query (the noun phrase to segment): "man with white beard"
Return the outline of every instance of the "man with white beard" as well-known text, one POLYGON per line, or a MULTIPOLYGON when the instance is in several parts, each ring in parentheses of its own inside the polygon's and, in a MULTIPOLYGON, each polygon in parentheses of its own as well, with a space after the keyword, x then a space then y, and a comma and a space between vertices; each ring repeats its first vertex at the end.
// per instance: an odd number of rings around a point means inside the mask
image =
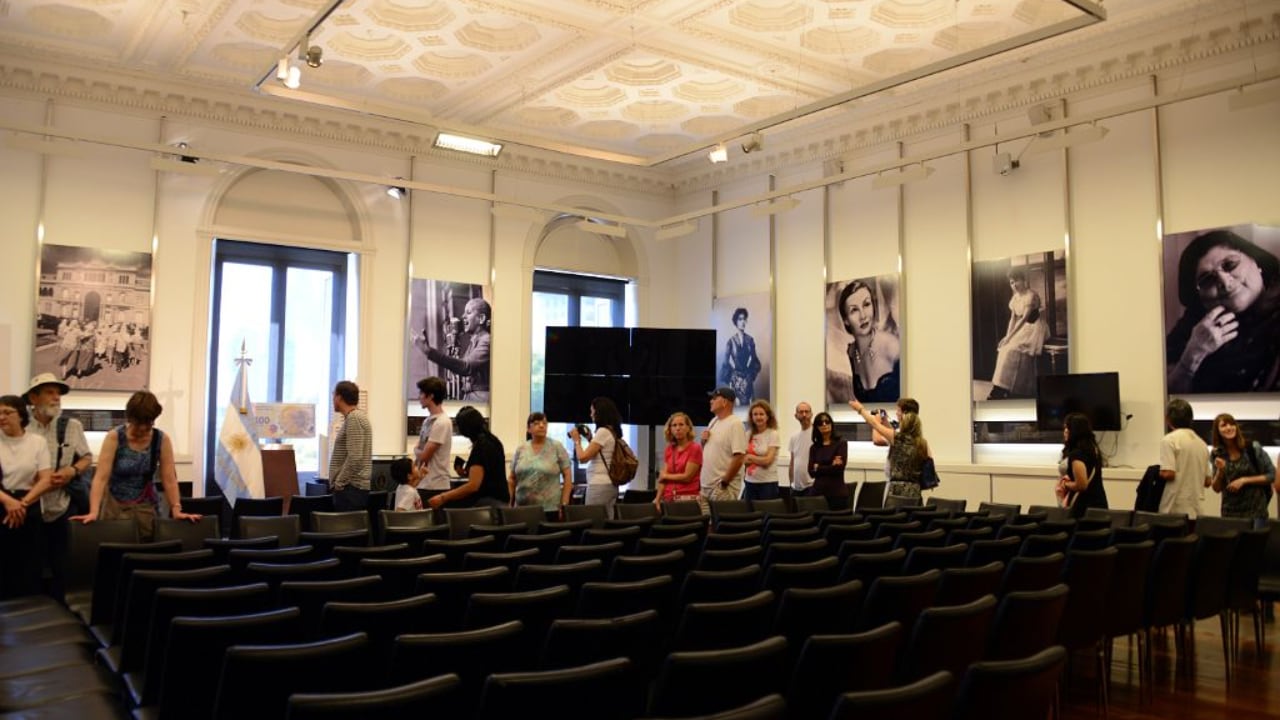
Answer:
MULTIPOLYGON (((53 488, 40 498, 42 520, 47 549, 46 558, 52 572, 51 595, 60 600, 64 597, 64 587, 62 570, 67 549, 68 516, 86 512, 88 507, 73 507, 72 494, 68 492, 68 485, 92 465, 93 459, 80 421, 73 418, 61 419, 61 397, 71 389, 51 373, 43 373, 31 379, 25 398, 32 411, 32 420, 26 431, 45 438, 53 465, 53 488)), ((87 504, 87 491, 82 498, 87 504)))

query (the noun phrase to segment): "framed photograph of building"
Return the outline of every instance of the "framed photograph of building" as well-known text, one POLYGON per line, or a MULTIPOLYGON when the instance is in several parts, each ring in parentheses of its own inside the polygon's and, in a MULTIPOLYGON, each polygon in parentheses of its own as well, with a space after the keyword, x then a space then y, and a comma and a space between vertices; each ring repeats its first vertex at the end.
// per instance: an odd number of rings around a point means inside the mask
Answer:
POLYGON ((771 387, 770 380, 772 351, 772 322, 769 292, 714 298, 712 309, 712 327, 716 329, 717 349, 716 365, 717 385, 732 387, 737 397, 736 404, 739 409, 746 409, 756 399, 770 400, 771 387))
POLYGON ((1163 240, 1163 287, 1167 388, 1169 395, 1280 392, 1280 227, 1250 224, 1166 234, 1163 240))
POLYGON ((830 283, 826 287, 825 309, 826 404, 829 408, 843 406, 856 396, 863 403, 893 403, 899 398, 901 390, 901 340, 903 328, 898 302, 899 275, 895 273, 830 283))
POLYGON ((429 279, 412 279, 410 287, 410 301, 405 388, 406 400, 416 401, 418 397, 417 382, 424 377, 437 376, 445 381, 448 400, 488 406, 490 399, 490 349, 491 307, 485 287, 481 285, 429 279))
POLYGON ((1036 397, 1037 376, 1070 372, 1068 357, 1068 289, 1065 254, 1061 249, 973 263, 972 292, 972 336, 973 400, 978 401, 1036 397))
POLYGON ((33 341, 32 374, 53 373, 73 388, 133 392, 149 385, 152 255, 145 253, 44 244, 41 253, 36 322, 33 341))

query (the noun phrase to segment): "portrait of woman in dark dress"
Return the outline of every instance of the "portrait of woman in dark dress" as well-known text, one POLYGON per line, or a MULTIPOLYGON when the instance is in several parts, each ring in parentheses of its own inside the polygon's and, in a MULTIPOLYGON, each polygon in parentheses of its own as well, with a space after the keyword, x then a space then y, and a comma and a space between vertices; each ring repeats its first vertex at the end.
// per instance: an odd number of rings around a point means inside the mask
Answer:
POLYGON ((892 402, 898 399, 900 392, 900 342, 898 336, 884 327, 878 298, 873 287, 865 280, 853 280, 841 291, 837 307, 845 329, 853 338, 846 350, 853 382, 853 394, 860 402, 892 402))

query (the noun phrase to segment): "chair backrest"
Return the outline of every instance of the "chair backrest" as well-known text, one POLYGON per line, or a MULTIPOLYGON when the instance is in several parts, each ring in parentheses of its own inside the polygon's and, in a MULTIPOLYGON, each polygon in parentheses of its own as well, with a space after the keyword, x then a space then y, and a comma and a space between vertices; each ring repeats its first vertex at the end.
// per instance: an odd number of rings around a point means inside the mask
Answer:
POLYGON ((762 587, 780 594, 788 588, 818 588, 830 586, 836 582, 840 571, 838 560, 833 556, 826 556, 816 560, 795 563, 777 562, 767 565, 762 587))
POLYGON ((1019 553, 1022 542, 1021 537, 1014 536, 999 539, 987 540, 972 540, 969 544, 969 553, 965 563, 971 567, 983 565, 996 561, 1007 564, 1019 553))
POLYGON ((1065 521, 1071 519, 1071 509, 1057 506, 1037 505, 1029 505, 1027 512, 1030 513, 1044 514, 1046 520, 1053 521, 1065 521))
POLYGON ((935 496, 928 499, 926 506, 936 507, 940 509, 955 512, 964 512, 967 506, 967 500, 963 499, 956 499, 940 498, 935 496))
POLYGON ((766 590, 742 599, 725 602, 693 603, 685 605, 672 644, 674 650, 707 650, 727 648, 756 642, 764 637, 773 619, 775 596, 773 592, 766 590))
POLYGON ((1191 558, 1199 538, 1192 536, 1167 538, 1157 543, 1148 574, 1144 610, 1144 625, 1148 627, 1161 627, 1181 622, 1186 606, 1186 591, 1191 558))
POLYGON ((860 485, 854 506, 855 511, 866 508, 879 508, 883 506, 888 483, 884 482, 862 481, 860 485))
POLYGON ((992 718, 1006 718, 1010 720, 1040 720, 1050 713, 1061 673, 1067 658, 1067 651, 1060 646, 1053 646, 1029 657, 1005 661, 985 661, 972 664, 961 681, 955 704, 955 720, 986 720, 992 718))
MULTIPOLYGON (((117 598, 119 593, 120 569, 124 556, 130 553, 176 553, 182 550, 182 542, 177 540, 151 543, 136 543, 136 525, 132 520, 122 521, 99 521, 87 524, 70 523, 71 549, 68 590, 73 586, 70 581, 73 571, 77 576, 83 572, 91 573, 92 580, 89 586, 93 590, 91 602, 89 624, 94 625, 108 624, 114 621, 117 598), (106 541, 98 538, 117 536, 124 537, 126 528, 118 523, 128 523, 128 536, 135 539, 128 542, 106 541), (105 523, 109 523, 100 533, 93 531, 80 531, 79 528, 94 528, 105 523), (94 560, 87 559, 92 553, 94 560)), ((74 584, 77 588, 81 587, 82 578, 76 577, 74 584)))
POLYGON ((798 657, 791 675, 787 696, 789 717, 799 720, 826 720, 839 695, 848 692, 882 689, 889 686, 902 633, 901 624, 894 622, 859 634, 817 634, 800 641, 801 647, 795 649, 798 657))
POLYGON ((301 523, 298 515, 272 516, 245 515, 237 518, 236 537, 246 539, 274 536, 278 538, 280 546, 288 546, 297 545, 301 531, 301 523))
POLYGON ((912 682, 940 671, 947 671, 960 676, 971 663, 982 659, 991 625, 996 613, 997 601, 994 595, 986 595, 964 605, 930 607, 921 612, 907 641, 898 669, 897 677, 900 682, 912 682))
POLYGON ((513 574, 525 563, 537 563, 541 557, 539 549, 535 547, 529 547, 524 549, 505 552, 472 551, 466 553, 463 558, 461 569, 465 571, 477 570, 494 567, 507 567, 513 574))
POLYGON ((1104 600, 1107 611, 1103 618, 1104 622, 1103 630, 1106 637, 1124 636, 1138 632, 1143 626, 1146 585, 1155 547, 1151 540, 1133 544, 1124 543, 1112 546, 1117 552, 1111 581, 1107 589, 1104 600))
POLYGON ((481 570, 457 572, 425 572, 418 575, 415 592, 419 594, 432 593, 437 596, 439 604, 439 616, 449 629, 461 628, 468 601, 474 593, 487 592, 505 592, 510 590, 513 574, 507 567, 492 567, 481 570))
POLYGON ((524 505, 515 507, 504 507, 499 509, 499 519, 502 524, 507 525, 517 523, 524 523, 526 527, 524 532, 537 533, 539 527, 546 519, 546 513, 540 505, 524 505))
POLYGON ((1105 614, 1111 610, 1106 606, 1107 593, 1111 586, 1113 574, 1119 551, 1112 546, 1104 549, 1091 551, 1075 550, 1068 553, 1061 580, 1069 587, 1070 591, 1057 634, 1057 642, 1070 649, 1095 647, 1104 634, 1105 614))
POLYGON ((919 496, 904 496, 889 494, 884 497, 884 507, 902 508, 922 506, 923 499, 919 496))
POLYGON ((207 538, 202 541, 202 547, 213 550, 216 557, 220 563, 230 562, 230 554, 233 549, 241 549, 267 550, 280 548, 279 538, 275 536, 266 536, 266 537, 246 539, 220 538, 207 538))
POLYGON ((615 557, 611 565, 608 578, 610 581, 619 582, 642 579, 662 575, 670 575, 674 578, 682 579, 686 568, 686 553, 682 550, 673 550, 667 553, 656 555, 624 555, 615 557))
POLYGON ((541 651, 539 670, 568 668, 620 657, 629 658, 645 679, 649 676, 659 645, 652 640, 662 634, 659 612, 651 609, 630 615, 597 619, 557 619, 550 625, 541 651))
POLYGON ((524 639, 522 650, 534 658, 551 622, 555 619, 568 615, 572 609, 572 592, 568 585, 561 585, 521 592, 497 593, 475 593, 470 596, 464 621, 464 628, 482 628, 518 619, 524 624, 524 639))
POLYGON ((227 648, 220 677, 214 715, 217 720, 241 720, 247 717, 282 717, 287 709, 289 696, 295 693, 310 693, 324 691, 357 691, 369 686, 368 640, 364 632, 310 643, 284 645, 234 645, 227 648))
POLYGON ((237 498, 233 509, 233 518, 251 515, 260 516, 276 516, 283 515, 284 497, 270 497, 268 498, 237 498))
POLYGON ((991 660, 1006 660, 1022 658, 1039 652, 1055 644, 1059 622, 1065 609, 1069 591, 1067 585, 1059 584, 1043 590, 1010 592, 1004 595, 1000 602, 989 638, 985 658, 991 660))
POLYGON ((281 582, 278 589, 279 606, 284 607, 297 606, 303 613, 304 636, 310 638, 318 635, 323 607, 328 601, 347 602, 373 602, 382 598, 382 581, 377 575, 331 580, 290 580, 281 582))
POLYGON ((679 595, 679 605, 683 606, 692 603, 721 602, 737 600, 750 596, 759 591, 762 574, 762 570, 759 564, 751 564, 739 568, 722 570, 695 570, 688 573, 684 578, 679 595))
POLYGON ((675 584, 672 575, 661 575, 640 580, 621 582, 585 582, 580 589, 576 615, 583 618, 607 618, 633 614, 652 609, 665 615, 673 599, 675 584))
POLYGON ((276 589, 283 581, 314 581, 338 579, 341 573, 341 562, 335 558, 328 558, 323 560, 295 563, 280 563, 252 562, 247 565, 242 576, 249 582, 264 581, 276 589))
POLYGON ((762 532, 758 529, 739 532, 708 532, 703 540, 703 550, 719 550, 738 549, 748 547, 761 547, 762 532))
POLYGON ((721 516, 727 514, 742 514, 752 512, 751 504, 749 500, 742 499, 740 500, 717 500, 709 503, 711 515, 713 522, 718 521, 721 516))
MULTIPOLYGON (((362 631, 368 634, 375 658, 385 658, 389 664, 393 651, 395 638, 401 634, 433 632, 442 629, 445 625, 438 616, 436 596, 428 593, 386 601, 375 601, 371 602, 330 600, 322 605, 318 637, 336 637, 362 631)), ((393 670, 388 668, 385 676, 389 677, 393 670)))
POLYGON ((494 509, 487 506, 465 508, 445 508, 446 523, 449 528, 449 535, 451 540, 460 540, 468 537, 470 525, 490 525, 494 523, 495 517, 494 509))
POLYGON ((298 563, 311 561, 314 557, 314 548, 304 545, 275 548, 254 548, 234 547, 228 552, 227 561, 235 573, 242 573, 249 564, 254 562, 269 563, 298 563))
POLYGON ((971 602, 985 595, 998 593, 1005 571, 1005 564, 996 560, 985 565, 974 567, 948 568, 943 570, 938 593, 934 602, 938 605, 959 605, 971 602))
POLYGON ((671 652, 663 663, 655 683, 648 710, 649 716, 694 716, 726 711, 750 702, 765 694, 781 691, 786 676, 784 670, 787 658, 787 641, 778 635, 753 644, 720 650, 671 652), (726 682, 726 678, 751 678, 751 682, 726 682), (715 688, 715 692, 708 692, 708 688, 715 688))
POLYGON ((1021 506, 1016 504, 981 502, 978 509, 981 512, 985 511, 991 516, 1002 515, 1010 519, 1016 517, 1021 511, 1021 506))
POLYGON ((904 627, 914 621, 922 611, 932 605, 937 592, 941 571, 931 570, 917 575, 896 577, 881 576, 870 584, 856 627, 863 630, 873 628, 895 620, 903 623, 904 627))
POLYGON ((361 510, 340 512, 312 512, 311 517, 311 531, 318 532, 341 532, 357 530, 368 530, 370 526, 368 512, 361 510))
POLYGON ((1000 595, 1012 592, 1043 590, 1058 583, 1065 563, 1065 555, 1060 552, 1040 557, 1017 556, 1008 561, 1000 595))
POLYGON ((802 512, 812 512, 829 510, 830 506, 827 497, 820 495, 815 495, 811 496, 793 496, 792 500, 796 510, 802 512))
MULTIPOLYGON (((834 553, 830 551, 827 541, 821 538, 814 538, 809 540, 787 541, 771 541, 765 553, 765 564, 769 565, 780 562, 790 563, 803 562, 808 562, 830 556, 834 557, 834 553)), ((811 530, 816 533, 816 528, 811 530)))
POLYGON ((427 717, 437 714, 440 708, 453 706, 456 701, 451 698, 461 689, 461 680, 457 674, 445 674, 390 688, 348 693, 295 693, 288 697, 287 720, 359 720, 375 716, 384 720, 396 720, 427 717))
POLYGON ((496 552, 502 549, 494 536, 478 536, 480 537, 447 540, 427 539, 423 544, 423 553, 428 554, 440 553, 445 555, 450 566, 455 569, 460 569, 466 554, 470 552, 496 552))
POLYGON ((773 633, 787 637, 793 653, 798 653, 806 638, 820 634, 842 634, 852 632, 862 601, 864 586, 860 581, 854 580, 824 587, 803 588, 795 587, 787 588, 781 592, 774 620, 773 633))
MULTIPOLYGON (((623 544, 620 540, 615 542, 592 545, 560 545, 556 550, 555 563, 570 563, 593 558, 599 559, 607 566, 611 564, 613 559, 623 553, 623 544)), ((530 548, 534 555, 538 556, 538 550, 530 548)))
POLYGON ((750 501, 750 508, 754 511, 760 511, 769 514, 785 513, 790 512, 787 499, 781 498, 775 498, 773 499, 765 499, 750 501))
POLYGON ((206 538, 219 538, 220 529, 218 516, 212 515, 206 515, 196 521, 180 520, 158 516, 155 521, 155 532, 154 539, 157 543, 176 539, 182 543, 182 550, 189 551, 201 549, 206 538))
POLYGON ((932 569, 944 569, 964 567, 969 545, 962 543, 958 543, 944 547, 924 546, 918 546, 910 549, 903 568, 903 574, 915 574, 932 569))
POLYGON ((1233 531, 1229 534, 1197 534, 1198 541, 1192 554, 1188 575, 1186 618, 1203 619, 1217 615, 1226 607, 1228 579, 1233 555, 1239 538, 1239 532, 1233 531))
POLYGON ((1258 586, 1263 566, 1264 554, 1269 535, 1268 529, 1264 527, 1244 531, 1239 533, 1236 549, 1232 559, 1228 578, 1227 607, 1234 610, 1252 610, 1258 597, 1258 586))
MULTIPOLYGON (((907 555, 906 550, 898 549, 884 552, 862 553, 857 553, 850 555, 843 565, 840 577, 841 581, 860 580, 869 587, 877 578, 896 576, 900 574, 907 555)), ((846 541, 846 545, 850 542, 858 541, 846 541)))
POLYGON ((644 682, 637 675, 631 661, 621 656, 582 666, 543 671, 491 674, 485 684, 476 718, 480 720, 505 720, 526 715, 533 709, 555 707, 555 717, 567 720, 628 720, 637 716, 644 704, 644 682))
POLYGON ((568 505, 563 508, 565 521, 569 521, 590 520, 594 528, 603 528, 608 517, 607 512, 607 507, 603 505, 568 505))
POLYGON ((213 678, 220 677, 225 649, 239 643, 298 642, 301 632, 301 612, 296 608, 285 608, 256 614, 221 617, 176 617, 171 623, 164 658, 159 695, 159 717, 164 718, 189 718, 193 708, 200 708, 203 715, 209 716, 214 706, 218 687, 213 678))
POLYGON ((516 593, 554 587, 558 585, 567 585, 575 596, 578 590, 585 582, 603 580, 604 566, 600 559, 586 559, 575 563, 559 564, 543 564, 531 563, 522 565, 517 569, 514 587, 516 593))
POLYGON ((618 503, 615 507, 618 519, 626 520, 631 519, 656 518, 660 517, 661 513, 658 507, 651 503, 618 503))
POLYGON ((380 510, 380 523, 384 530, 392 528, 426 528, 434 525, 434 511, 430 510, 405 511, 385 510, 380 510))
POLYGON ((699 503, 692 501, 664 501, 662 504, 662 512, 664 516, 676 518, 691 517, 702 517, 702 511, 699 503))
POLYGON ((1042 557, 1058 553, 1065 553, 1069 540, 1068 534, 1064 532, 1048 535, 1032 534, 1024 539, 1020 551, 1021 555, 1029 557, 1042 557))
POLYGON ((518 619, 495 626, 464 631, 422 634, 402 634, 395 638, 391 666, 391 682, 404 683, 423 676, 434 676, 447 673, 458 674, 461 683, 455 706, 435 708, 430 717, 468 717, 474 712, 486 677, 492 672, 529 669, 529 658, 519 652, 519 641, 523 632, 523 625, 518 619))
POLYGON ((122 600, 123 608, 113 629, 113 643, 121 646, 119 669, 123 672, 132 672, 143 669, 156 591, 165 587, 208 587, 231 582, 231 574, 228 565, 166 570, 136 570, 128 580, 127 591, 122 600))
POLYGON ((894 688, 845 693, 841 695, 830 715, 830 720, 861 720, 866 717, 921 720, 943 720, 951 717, 951 705, 955 682, 951 672, 941 671, 908 685, 894 688))

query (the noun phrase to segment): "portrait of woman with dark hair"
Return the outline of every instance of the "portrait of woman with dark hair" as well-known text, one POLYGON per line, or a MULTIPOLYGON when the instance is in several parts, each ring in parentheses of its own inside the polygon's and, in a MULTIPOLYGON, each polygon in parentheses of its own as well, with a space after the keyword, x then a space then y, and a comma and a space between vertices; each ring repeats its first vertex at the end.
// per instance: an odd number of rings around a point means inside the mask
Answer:
POLYGON ((726 343, 720 381, 733 388, 737 396, 737 405, 748 405, 753 401, 755 380, 761 369, 761 363, 756 351, 755 339, 745 332, 750 313, 743 307, 737 307, 733 313, 732 320, 735 330, 726 343))
POLYGON ((770 294, 766 292, 713 298, 710 326, 716 328, 716 380, 719 385, 733 388, 736 395, 735 408, 746 410, 756 399, 768 399, 770 391, 771 334, 772 330, 770 294), (748 325, 754 329, 754 333, 748 333, 748 325))
POLYGON ((1170 394, 1264 392, 1280 392, 1280 260, 1259 241, 1266 235, 1272 248, 1280 246, 1280 231, 1274 228, 1246 226, 1166 236, 1166 359, 1170 394), (1182 313, 1169 329, 1170 307, 1175 288, 1169 286, 1176 277, 1176 298, 1182 313), (1178 252, 1176 275, 1170 278, 1171 256, 1178 252), (1253 234, 1253 240, 1246 239, 1241 233, 1253 234), (1178 247, 1193 235, 1183 248, 1178 247))
POLYGON ((853 396, 861 402, 892 402, 898 399, 900 392, 900 342, 898 336, 884 326, 884 318, 888 313, 881 314, 880 302, 874 287, 875 279, 850 281, 840 292, 837 306, 844 329, 852 336, 852 341, 847 344, 846 351, 853 384, 853 396))
POLYGON ((992 389, 988 399, 997 399, 1011 397, 1033 397, 1036 392, 1036 378, 1038 374, 1038 361, 1050 332, 1042 314, 1042 301, 1039 294, 1029 286, 1026 270, 1014 266, 1007 274, 1011 295, 1008 305, 1009 315, 1006 332, 997 344, 997 359, 992 381, 992 389))

